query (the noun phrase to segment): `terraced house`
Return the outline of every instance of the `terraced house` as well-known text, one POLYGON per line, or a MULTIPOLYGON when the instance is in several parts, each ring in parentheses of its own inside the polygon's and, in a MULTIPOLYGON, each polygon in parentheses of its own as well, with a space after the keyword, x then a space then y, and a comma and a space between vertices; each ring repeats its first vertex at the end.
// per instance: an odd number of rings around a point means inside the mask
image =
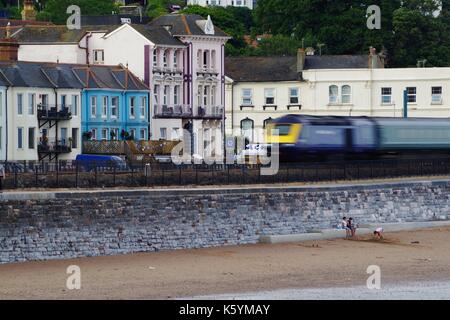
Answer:
POLYGON ((19 60, 76 63, 96 65, 125 65, 153 91, 150 99, 152 124, 149 138, 155 140, 162 139, 177 140, 189 138, 191 153, 203 154, 205 147, 209 145, 215 150, 221 151, 222 145, 220 137, 214 138, 212 132, 223 132, 225 96, 224 59, 224 46, 230 37, 214 25, 210 18, 205 19, 197 15, 170 14, 155 19, 147 25, 137 25, 125 24, 121 26, 83 26, 81 30, 69 30, 64 26, 24 26, 16 28, 0 28, 0 33, 7 34, 19 43, 19 60), (188 137, 182 135, 183 129, 187 129, 188 137))
POLYGON ((15 61, 17 44, 10 41, 1 41, 0 46, 0 117, 0 161, 43 160, 71 160, 82 152, 82 138, 110 140, 111 139, 147 139, 150 125, 148 97, 150 93, 147 87, 124 66, 87 66, 89 65, 15 61))

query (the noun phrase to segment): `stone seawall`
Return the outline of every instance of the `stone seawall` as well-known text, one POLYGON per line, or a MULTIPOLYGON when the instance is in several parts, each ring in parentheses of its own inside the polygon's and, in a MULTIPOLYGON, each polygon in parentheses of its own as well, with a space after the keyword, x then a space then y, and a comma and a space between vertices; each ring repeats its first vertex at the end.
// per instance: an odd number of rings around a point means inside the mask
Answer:
POLYGON ((204 189, 172 190, 136 190, 6 193, 0 194, 0 263, 35 260, 68 258, 187 248, 256 243, 261 235, 291 234, 308 232, 314 229, 335 227, 343 215, 354 217, 357 223, 426 221, 450 217, 450 181, 407 182, 366 185, 341 185, 322 187, 289 187, 204 189))

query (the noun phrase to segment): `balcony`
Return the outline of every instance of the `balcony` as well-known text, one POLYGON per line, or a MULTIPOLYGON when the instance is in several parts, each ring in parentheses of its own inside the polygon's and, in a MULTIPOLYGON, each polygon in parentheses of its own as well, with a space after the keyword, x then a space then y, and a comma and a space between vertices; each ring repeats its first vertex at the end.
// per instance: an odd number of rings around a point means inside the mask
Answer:
POLYGON ((47 157, 51 160, 55 159, 58 155, 62 154, 66 154, 72 152, 71 138, 59 140, 53 139, 49 139, 46 137, 41 137, 38 146, 39 161, 47 157))
POLYGON ((219 72, 213 67, 208 67, 204 66, 202 67, 198 67, 196 70, 196 72, 198 75, 203 74, 212 74, 217 75, 219 72))
POLYGON ((73 117, 70 111, 71 106, 65 105, 67 106, 60 106, 59 109, 57 105, 44 105, 40 104, 39 103, 37 112, 38 120, 45 121, 58 121, 69 120, 73 117))
POLYGON ((154 66, 152 71, 154 72, 152 73, 157 73, 174 74, 181 74, 183 73, 183 69, 179 67, 158 67, 154 66))
POLYGON ((197 118, 204 119, 215 119, 220 120, 223 118, 223 114, 224 108, 221 106, 199 106, 198 109, 197 118))
POLYGON ((154 116, 155 118, 164 119, 177 119, 192 118, 192 107, 188 105, 156 105, 154 110, 155 110, 154 116))

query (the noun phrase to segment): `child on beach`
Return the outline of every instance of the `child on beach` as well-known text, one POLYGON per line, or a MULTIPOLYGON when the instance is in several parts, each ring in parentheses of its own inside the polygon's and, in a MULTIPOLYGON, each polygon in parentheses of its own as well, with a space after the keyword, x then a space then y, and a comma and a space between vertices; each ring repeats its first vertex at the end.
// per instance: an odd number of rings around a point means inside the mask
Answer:
POLYGON ((347 236, 354 237, 356 232, 356 227, 354 223, 353 224, 353 219, 354 218, 350 217, 347 222, 347 229, 346 227, 347 232, 347 236))
POLYGON ((374 237, 378 240, 384 239, 383 238, 383 228, 381 227, 380 227, 376 228, 376 229, 373 234, 374 234, 374 237))

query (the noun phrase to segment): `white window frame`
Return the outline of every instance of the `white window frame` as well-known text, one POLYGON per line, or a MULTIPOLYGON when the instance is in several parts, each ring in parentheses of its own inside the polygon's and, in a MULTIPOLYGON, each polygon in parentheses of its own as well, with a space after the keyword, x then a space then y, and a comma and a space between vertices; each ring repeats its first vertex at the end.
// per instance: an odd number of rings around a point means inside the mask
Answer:
POLYGON ((96 128, 92 128, 91 131, 92 135, 91 139, 93 140, 97 140, 97 130, 96 128))
POLYGON ((80 96, 76 95, 72 95, 72 99, 71 101, 72 107, 71 105, 72 109, 71 112, 73 116, 78 116, 78 103, 79 99, 77 98, 80 96))
POLYGON ((91 96, 90 99, 90 114, 91 118, 96 118, 97 114, 97 96, 91 96))
POLYGON ((170 86, 168 85, 164 85, 163 90, 163 105, 168 106, 169 104, 169 98, 170 86))
POLYGON ((173 68, 176 69, 178 68, 178 52, 176 49, 173 53, 173 68))
POLYGON ((22 93, 18 93, 17 96, 17 115, 22 116, 23 114, 23 95, 22 93))
POLYGON ((25 128, 21 127, 18 127, 17 130, 17 149, 23 150, 23 141, 24 143, 23 135, 24 131, 22 130, 25 128))
POLYGON ((344 104, 352 104, 352 88, 351 86, 346 84, 341 86, 341 103, 344 104), (344 88, 348 88, 349 90, 349 92, 348 93, 344 93, 344 88), (347 99, 348 97, 348 101, 346 101, 347 99))
POLYGON ((108 140, 108 131, 110 131, 106 128, 102 128, 101 131, 101 141, 105 141, 108 140))
POLYGON ((130 136, 134 139, 132 140, 136 140, 136 129, 132 128, 134 129, 130 129, 130 136))
POLYGON ((164 140, 167 140, 167 128, 165 127, 161 127, 160 130, 160 138, 164 140))
POLYGON ((135 106, 136 108, 136 98, 134 97, 130 97, 129 100, 129 113, 130 119, 135 119, 136 113, 135 106))
POLYGON ((384 105, 392 105, 393 102, 392 97, 392 87, 382 87, 381 90, 381 104, 384 105), (388 102, 383 99, 387 98, 388 96, 389 100, 388 102), (385 90, 389 90, 390 93, 386 93, 385 90))
POLYGON ((299 88, 297 88, 291 87, 293 88, 289 88, 289 105, 299 105, 300 102, 299 95, 300 97, 299 90, 300 92, 299 88), (295 89, 296 93, 294 96, 293 92, 295 89), (292 99, 296 99, 296 102, 293 102, 292 99))
POLYGON ((442 94, 443 90, 442 86, 432 86, 431 89, 431 104, 438 105, 444 104, 443 103, 443 98, 442 100, 443 95, 442 94), (435 88, 436 89, 439 89, 440 93, 434 93, 435 88))
POLYGON ((93 60, 94 64, 104 64, 104 50, 102 49, 96 49, 94 50, 93 51, 93 60), (99 52, 101 55, 101 59, 99 59, 99 52))
POLYGON ((142 128, 140 130, 140 140, 146 140, 146 129, 142 128))
POLYGON ((174 96, 173 94, 174 105, 179 105, 180 103, 180 98, 179 100, 180 94, 180 87, 179 85, 175 85, 174 88, 174 96))
POLYGON ((408 104, 416 104, 417 102, 417 87, 408 87, 406 88, 407 92, 407 100, 408 104), (414 93, 410 93, 410 88, 412 92, 412 88, 414 91, 414 93), (410 97, 415 99, 413 100, 415 101, 410 101, 410 97))
POLYGON ((145 119, 146 117, 146 109, 147 101, 147 97, 143 96, 140 99, 141 104, 140 107, 140 117, 141 119, 145 119))
POLYGON ((108 96, 102 96, 102 112, 101 117, 103 118, 107 118, 108 114, 108 103, 109 101, 108 96))
POLYGON ((30 93, 28 96, 29 99, 28 104, 28 115, 34 115, 35 113, 36 95, 35 93, 30 93))
POLYGON ((274 88, 265 88, 264 91, 264 105, 268 106, 272 106, 276 105, 276 93, 274 88), (273 102, 268 102, 268 99, 273 99, 273 102))
POLYGON ((118 118, 119 114, 119 97, 117 96, 112 96, 111 99, 111 118, 115 118, 114 119, 118 118), (114 101, 117 101, 117 104, 114 104, 114 101))
POLYGON ((253 106, 253 89, 249 88, 243 88, 241 91, 241 102, 243 106, 253 106), (248 100, 248 103, 245 101, 248 100), (250 94, 245 94, 248 93, 250 94))
POLYGON ((153 51, 153 58, 152 56, 153 61, 152 64, 153 62, 153 67, 156 67, 154 68, 158 67, 158 50, 155 48, 153 51))
POLYGON ((335 105, 339 103, 339 87, 336 85, 330 85, 328 89, 329 89, 329 104, 331 105, 335 105), (333 94, 332 89, 336 88, 336 93, 334 93, 333 94))

